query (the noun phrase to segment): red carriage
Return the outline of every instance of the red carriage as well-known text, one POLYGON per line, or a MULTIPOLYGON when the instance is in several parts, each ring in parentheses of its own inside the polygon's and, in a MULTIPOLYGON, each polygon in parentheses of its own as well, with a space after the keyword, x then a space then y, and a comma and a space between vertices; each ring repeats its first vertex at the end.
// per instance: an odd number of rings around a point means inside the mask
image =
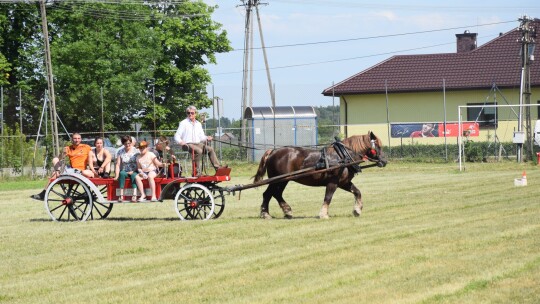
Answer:
MULTIPOLYGON (((103 219, 108 217, 115 204, 124 203, 131 204, 131 202, 119 201, 119 188, 118 181, 111 178, 87 178, 77 173, 66 173, 50 181, 45 193, 45 208, 50 217, 56 221, 85 221, 89 219, 103 219)), ((156 193, 159 202, 172 200, 177 214, 181 220, 206 220, 220 217, 225 207, 224 189, 217 185, 221 182, 230 180, 231 168, 219 168, 214 175, 188 176, 166 177, 155 177, 156 193)), ((131 197, 131 185, 128 178, 124 192, 124 197, 131 197)), ((150 198, 148 180, 143 180, 146 199, 150 198)))

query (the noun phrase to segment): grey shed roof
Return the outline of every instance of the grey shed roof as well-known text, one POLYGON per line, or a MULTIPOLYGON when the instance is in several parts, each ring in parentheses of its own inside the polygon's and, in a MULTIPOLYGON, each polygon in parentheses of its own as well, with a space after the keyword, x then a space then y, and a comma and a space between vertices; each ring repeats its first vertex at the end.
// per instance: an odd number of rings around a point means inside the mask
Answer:
POLYGON ((316 118, 317 116, 315 110, 312 106, 280 106, 275 108, 275 112, 273 107, 250 107, 246 108, 244 115, 244 119, 273 119, 275 115, 275 119, 292 118, 316 118))

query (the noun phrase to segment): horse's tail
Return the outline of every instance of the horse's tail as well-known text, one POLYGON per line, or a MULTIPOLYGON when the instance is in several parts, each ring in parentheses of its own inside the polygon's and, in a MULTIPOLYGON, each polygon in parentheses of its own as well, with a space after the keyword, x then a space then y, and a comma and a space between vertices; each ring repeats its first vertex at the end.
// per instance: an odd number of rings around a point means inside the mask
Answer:
POLYGON ((266 162, 269 156, 273 151, 274 150, 267 150, 261 158, 261 160, 258 167, 257 172, 255 176, 253 176, 255 182, 261 181, 264 176, 266 172, 267 166, 266 162))

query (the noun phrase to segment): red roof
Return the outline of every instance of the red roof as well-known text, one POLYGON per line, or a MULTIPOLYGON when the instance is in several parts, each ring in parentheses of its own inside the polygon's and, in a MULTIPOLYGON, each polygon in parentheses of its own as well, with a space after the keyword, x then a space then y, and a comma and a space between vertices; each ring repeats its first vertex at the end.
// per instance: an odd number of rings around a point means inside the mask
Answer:
MULTIPOLYGON (((386 80, 389 92, 441 91, 444 78, 446 90, 489 89, 495 84, 500 88, 520 86, 521 67, 520 50, 522 45, 516 41, 522 36, 518 30, 514 29, 469 52, 419 55, 402 55, 394 56, 333 86, 335 95, 384 93, 386 80)), ((530 65, 531 86, 540 86, 540 45, 537 45, 534 53, 536 61, 532 61, 530 65)), ((332 97, 332 86, 323 91, 323 95, 332 97)), ((540 22, 534 22, 530 24, 536 28, 536 32, 540 34, 540 22)))

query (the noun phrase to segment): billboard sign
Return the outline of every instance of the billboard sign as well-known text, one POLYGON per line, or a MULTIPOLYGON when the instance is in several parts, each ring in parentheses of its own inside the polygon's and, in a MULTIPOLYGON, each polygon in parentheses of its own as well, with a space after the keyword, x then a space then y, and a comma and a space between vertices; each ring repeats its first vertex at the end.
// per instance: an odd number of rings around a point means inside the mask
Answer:
MULTIPOLYGON (((459 130, 459 123, 446 123, 446 129, 444 123, 424 123, 402 124, 404 123, 396 124, 391 124, 391 138, 398 138, 409 137, 414 138, 437 137, 457 137, 459 130)), ((463 136, 479 136, 479 124, 472 122, 464 122, 462 124, 463 136)))

